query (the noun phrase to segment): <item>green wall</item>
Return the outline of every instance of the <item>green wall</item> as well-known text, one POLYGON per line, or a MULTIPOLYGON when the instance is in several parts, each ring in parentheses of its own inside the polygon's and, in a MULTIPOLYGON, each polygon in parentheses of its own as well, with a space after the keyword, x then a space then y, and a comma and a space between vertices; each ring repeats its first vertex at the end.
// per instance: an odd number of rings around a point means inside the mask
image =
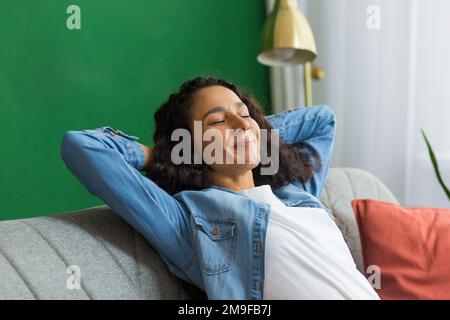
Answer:
POLYGON ((117 0, 75 1, 48 0, 20 1, 0 1, 0 132, 3 138, 0 153, 0 220, 48 215, 104 204, 101 200, 89 194, 64 165, 59 154, 61 139, 65 131, 109 126, 140 137, 140 142, 152 146, 153 113, 165 99, 187 79, 200 75, 209 75, 226 78, 241 86, 256 97, 269 110, 269 70, 256 62, 259 43, 259 33, 265 17, 264 1, 258 0, 151 0, 121 1, 117 0), (66 26, 67 6, 75 4, 81 8, 81 30, 68 30, 66 26))

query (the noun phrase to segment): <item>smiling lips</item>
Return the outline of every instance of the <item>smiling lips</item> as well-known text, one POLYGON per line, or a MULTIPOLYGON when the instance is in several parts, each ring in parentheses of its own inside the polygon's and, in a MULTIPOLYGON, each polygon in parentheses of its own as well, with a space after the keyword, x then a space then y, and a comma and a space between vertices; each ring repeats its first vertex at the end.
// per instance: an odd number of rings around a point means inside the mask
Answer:
POLYGON ((249 137, 247 137, 239 141, 233 146, 235 149, 241 146, 245 146, 245 147, 249 145, 250 143, 254 141, 254 139, 249 137))

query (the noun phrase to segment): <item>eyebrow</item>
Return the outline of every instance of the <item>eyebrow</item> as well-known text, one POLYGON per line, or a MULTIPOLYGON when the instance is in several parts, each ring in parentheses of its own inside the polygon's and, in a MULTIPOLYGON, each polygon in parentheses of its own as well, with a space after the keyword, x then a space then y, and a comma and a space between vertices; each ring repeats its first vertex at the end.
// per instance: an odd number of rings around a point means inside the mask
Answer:
MULTIPOLYGON (((223 112, 226 109, 222 106, 217 106, 215 107, 214 107, 207 112, 205 114, 202 119, 203 120, 209 115, 213 113, 223 112)), ((241 107, 245 105, 243 102, 240 101, 233 104, 233 106, 237 108, 241 107)))

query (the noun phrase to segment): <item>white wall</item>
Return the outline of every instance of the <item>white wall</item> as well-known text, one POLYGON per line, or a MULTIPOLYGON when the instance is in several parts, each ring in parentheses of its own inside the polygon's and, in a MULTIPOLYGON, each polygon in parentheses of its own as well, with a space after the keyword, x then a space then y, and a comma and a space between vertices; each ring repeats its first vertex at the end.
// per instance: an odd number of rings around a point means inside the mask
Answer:
POLYGON ((420 127, 424 129, 433 146, 440 165, 440 169, 444 180, 450 189, 450 0, 419 0, 417 10, 414 63, 415 73, 414 82, 411 88, 413 110, 410 139, 411 143, 407 181, 406 201, 414 205, 426 206, 430 204, 434 206, 450 207, 449 201, 445 196, 437 182, 422 138, 419 132, 420 127))
MULTIPOLYGON (((450 202, 446 197, 435 177, 420 130, 424 128, 436 152, 445 181, 450 186, 450 38, 450 0, 302 0, 299 5, 308 18, 316 38, 319 53, 315 62, 326 70, 325 81, 313 83, 314 104, 328 104, 334 109, 338 118, 335 151, 331 165, 335 167, 359 167, 373 173, 391 189, 401 203, 407 206, 450 207, 450 202), (381 30, 369 30, 366 24, 368 17, 366 10, 370 5, 378 5, 381 10, 381 30)), ((274 103, 289 108, 303 104, 301 68, 296 70, 278 70, 278 81, 274 78, 274 88, 284 87, 285 100, 275 99, 274 103)))

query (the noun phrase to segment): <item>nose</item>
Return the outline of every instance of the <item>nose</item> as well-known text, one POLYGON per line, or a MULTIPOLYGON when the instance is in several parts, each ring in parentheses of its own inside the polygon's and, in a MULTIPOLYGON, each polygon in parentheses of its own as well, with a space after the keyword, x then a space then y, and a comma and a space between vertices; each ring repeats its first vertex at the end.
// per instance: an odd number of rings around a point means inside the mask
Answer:
POLYGON ((241 117, 241 116, 238 115, 234 118, 236 119, 233 124, 233 129, 236 130, 240 129, 245 131, 250 129, 250 123, 246 119, 241 117))

